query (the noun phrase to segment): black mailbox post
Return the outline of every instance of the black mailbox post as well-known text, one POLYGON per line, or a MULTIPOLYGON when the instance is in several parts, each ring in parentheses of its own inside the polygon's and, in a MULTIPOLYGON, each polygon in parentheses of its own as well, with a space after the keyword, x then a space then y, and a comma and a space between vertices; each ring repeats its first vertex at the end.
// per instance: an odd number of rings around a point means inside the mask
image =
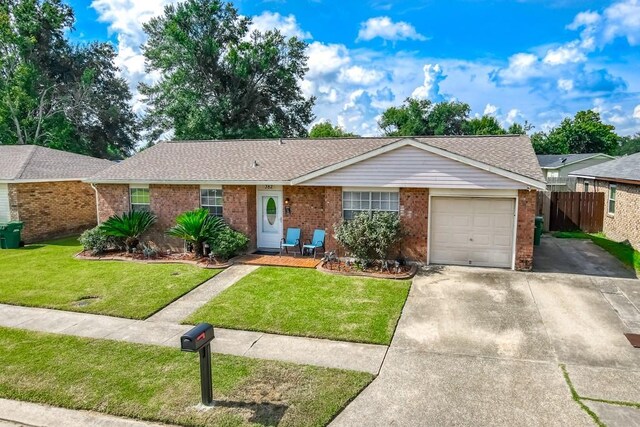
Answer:
POLYGON ((211 371, 211 352, 210 343, 214 336, 214 331, 213 326, 207 323, 201 323, 181 336, 181 350, 188 352, 199 352, 200 366, 201 387, 202 403, 207 406, 211 406, 213 402, 212 380, 211 371))

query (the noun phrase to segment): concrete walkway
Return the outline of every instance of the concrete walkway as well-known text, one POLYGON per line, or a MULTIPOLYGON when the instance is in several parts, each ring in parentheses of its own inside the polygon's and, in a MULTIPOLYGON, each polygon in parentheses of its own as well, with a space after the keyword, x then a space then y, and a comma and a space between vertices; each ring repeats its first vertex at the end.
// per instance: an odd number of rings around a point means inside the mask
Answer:
MULTIPOLYGON (((287 336, 256 332, 215 328, 216 337, 212 343, 212 352, 264 359, 279 360, 303 364, 368 372, 375 374, 379 372, 387 350, 386 346, 287 336)), ((77 336, 173 347, 179 347, 179 337, 193 326, 155 321, 144 321, 39 308, 24 307, 0 304, 0 326, 77 336)))
POLYGON ((30 426, 53 427, 61 426, 70 427, 101 426, 99 427, 167 427, 167 424, 155 424, 86 411, 73 410, 26 402, 4 399, 0 399, 0 427, 30 426))
POLYGON ((146 320, 150 322, 158 322, 179 323, 220 293, 248 274, 256 270, 259 266, 236 264, 224 270, 209 280, 147 319, 146 320))

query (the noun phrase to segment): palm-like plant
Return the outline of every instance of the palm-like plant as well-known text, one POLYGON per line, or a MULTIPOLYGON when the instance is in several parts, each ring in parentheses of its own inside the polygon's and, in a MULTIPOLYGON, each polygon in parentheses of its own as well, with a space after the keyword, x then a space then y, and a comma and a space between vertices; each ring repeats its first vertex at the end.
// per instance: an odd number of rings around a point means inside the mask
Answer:
POLYGON ((157 220, 156 216, 149 212, 143 211, 132 211, 127 213, 123 213, 121 216, 113 215, 100 225, 100 229, 107 235, 115 237, 123 238, 129 253, 138 246, 140 236, 150 228, 157 220))
POLYGON ((227 226, 221 218, 210 216, 207 209, 203 208, 184 212, 176 218, 176 225, 167 230, 166 234, 175 237, 182 239, 193 245, 196 257, 202 256, 203 252, 203 243, 212 238, 220 231, 227 226))

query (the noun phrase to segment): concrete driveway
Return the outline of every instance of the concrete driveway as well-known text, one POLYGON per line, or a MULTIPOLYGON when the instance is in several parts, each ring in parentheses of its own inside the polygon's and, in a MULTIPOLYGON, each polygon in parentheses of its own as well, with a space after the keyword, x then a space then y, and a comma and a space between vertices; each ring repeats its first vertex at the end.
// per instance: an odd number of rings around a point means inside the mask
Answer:
MULTIPOLYGON (((337 417, 333 424, 337 426, 366 425, 377 426, 453 425, 462 426, 494 425, 515 426, 585 426, 594 424, 591 417, 574 401, 560 366, 565 365, 578 394, 582 397, 640 403, 640 349, 633 349, 622 333, 626 331, 640 331, 640 314, 633 302, 640 304, 640 281, 581 275, 515 272, 500 270, 447 267, 427 270, 415 278, 409 297, 379 377, 337 417)), ((640 409, 582 400, 607 425, 640 425, 640 409)))

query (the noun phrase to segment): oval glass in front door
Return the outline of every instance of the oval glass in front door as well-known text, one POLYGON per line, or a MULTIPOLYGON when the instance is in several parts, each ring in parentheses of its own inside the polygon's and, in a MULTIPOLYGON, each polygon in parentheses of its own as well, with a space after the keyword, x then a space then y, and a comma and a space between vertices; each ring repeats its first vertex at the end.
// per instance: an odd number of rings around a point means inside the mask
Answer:
POLYGON ((278 214, 278 201, 276 196, 262 196, 262 207, 263 211, 262 218, 262 232, 267 233, 279 233, 278 214))

